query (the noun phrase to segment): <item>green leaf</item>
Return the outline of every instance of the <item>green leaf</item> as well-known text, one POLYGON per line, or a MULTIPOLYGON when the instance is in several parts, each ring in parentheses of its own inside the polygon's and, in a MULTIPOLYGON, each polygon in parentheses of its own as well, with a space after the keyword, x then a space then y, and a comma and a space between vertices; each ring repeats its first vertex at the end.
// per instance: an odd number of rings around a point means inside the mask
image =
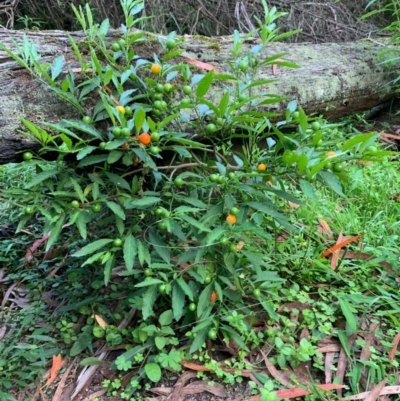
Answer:
POLYGON ((80 257, 85 256, 91 254, 99 249, 112 242, 113 242, 113 239, 99 239, 85 246, 81 249, 73 254, 71 255, 74 257, 80 257))
POLYGON ((282 222, 288 223, 287 217, 283 215, 269 206, 265 203, 261 204, 262 203, 251 201, 253 202, 247 202, 246 204, 252 208, 256 210, 269 215, 278 220, 282 222))
POLYGON ((155 344, 158 349, 158 350, 162 350, 165 347, 166 343, 167 342, 165 337, 155 337, 155 344))
POLYGON ((91 346, 92 339, 92 335, 87 332, 85 332, 80 335, 72 346, 70 352, 70 357, 73 357, 77 355, 87 348, 87 347, 91 346))
POLYGON ((196 96, 199 97, 203 97, 208 91, 210 87, 214 77, 214 71, 212 70, 205 74, 204 76, 200 81, 196 89, 196 96))
POLYGON ((380 134, 371 133, 373 134, 363 134, 357 135, 352 137, 344 143, 341 147, 341 151, 344 152, 348 150, 356 145, 360 143, 369 141, 371 138, 380 136, 378 135, 380 134))
POLYGON ((104 271, 104 282, 105 286, 107 286, 111 277, 112 270, 115 266, 115 254, 112 254, 106 262, 105 264, 104 271))
MULTIPOLYGON (((93 151, 97 149, 97 147, 93 146, 85 146, 84 148, 80 149, 76 156, 76 157, 77 160, 81 160, 89 154, 93 152, 93 151)), ((62 135, 64 135, 63 133, 62 135)))
POLYGON ((159 365, 155 363, 147 363, 145 366, 145 372, 149 380, 156 383, 160 381, 161 377, 161 369, 159 365))
POLYGON ((310 199, 315 199, 315 192, 314 188, 309 181, 308 181, 301 179, 300 178, 299 183, 300 187, 303 193, 310 199))
POLYGON ((151 258, 150 253, 148 247, 139 240, 137 240, 138 250, 139 262, 141 266, 143 266, 145 262, 149 265, 151 264, 151 258))
POLYGON ((75 129, 90 135, 100 140, 104 140, 100 132, 95 129, 92 125, 84 123, 83 121, 78 120, 74 121, 70 120, 63 120, 63 122, 67 127, 75 129))
POLYGON ((148 277, 145 280, 135 285, 134 287, 140 287, 138 288, 149 286, 161 284, 163 283, 163 281, 159 279, 148 277))
POLYGON ((129 184, 125 179, 118 175, 113 173, 107 172, 106 173, 107 176, 113 184, 118 187, 121 188, 128 190, 130 192, 131 189, 129 184))
POLYGON ((134 115, 134 120, 136 135, 139 135, 141 129, 146 118, 146 114, 143 108, 137 108, 134 115))
POLYGON ((124 154, 124 152, 115 150, 113 150, 108 154, 107 161, 110 164, 112 164, 118 161, 124 154))
POLYGON ((79 363, 80 366, 94 366, 101 365, 105 362, 104 361, 98 358, 94 357, 89 357, 82 359, 79 363))
POLYGON ((222 227, 218 227, 212 231, 207 235, 206 240, 206 245, 208 246, 215 243, 226 231, 226 229, 222 227))
POLYGON ((196 332, 194 340, 190 348, 189 353, 193 353, 200 349, 200 348, 205 342, 208 336, 209 327, 210 327, 212 323, 213 322, 209 321, 207 323, 207 327, 206 327, 201 330, 197 332, 196 332))
POLYGON ((51 67, 51 76, 53 81, 55 81, 62 71, 64 64, 64 56, 62 55, 57 57, 53 60, 51 67))
POLYGON ((64 221, 66 216, 64 215, 60 215, 56 223, 51 229, 51 233, 47 241, 46 247, 46 251, 48 251, 51 247, 57 240, 61 232, 64 221))
POLYGON ((210 232, 211 230, 203 224, 197 220, 189 216, 185 215, 180 215, 179 218, 185 221, 191 225, 195 227, 201 231, 206 232, 210 232))
POLYGON ((124 205, 126 209, 132 209, 137 208, 141 209, 142 208, 144 209, 149 207, 161 201, 161 199, 157 197, 147 196, 146 197, 139 199, 132 200, 128 200, 125 205, 124 205))
POLYGON ((142 310, 143 320, 145 320, 149 317, 154 314, 153 311, 153 306, 157 297, 158 291, 158 285, 153 285, 155 286, 149 286, 146 292, 143 297, 143 305, 142 310))
POLYGON ((172 323, 173 319, 173 314, 171 310, 166 310, 160 315, 159 322, 161 326, 168 326, 172 323))
POLYGON ((111 201, 107 201, 105 202, 108 208, 116 215, 123 220, 125 220, 126 216, 124 211, 122 207, 118 204, 115 202, 111 201))
POLYGON ((188 298, 192 301, 194 300, 194 296, 193 292, 191 288, 182 277, 179 277, 176 281, 188 298))
POLYGON ((213 283, 211 283, 205 287, 201 293, 199 297, 198 305, 197 306, 197 317, 200 318, 205 310, 209 307, 211 301, 210 300, 214 287, 213 283))
POLYGON ((129 234, 125 239, 123 248, 123 252, 125 264, 128 271, 131 271, 134 265, 137 254, 137 246, 136 241, 132 234, 129 234))
POLYGON ((159 255, 166 263, 170 263, 171 260, 170 251, 169 247, 166 244, 162 238, 155 230, 150 230, 149 235, 149 241, 153 246, 155 250, 159 255))
POLYGON ((345 196, 342 191, 342 187, 339 180, 338 179, 334 174, 328 171, 320 170, 319 174, 330 188, 339 195, 344 197, 345 196))
POLYGON ((101 163, 107 160, 107 155, 103 154, 105 155, 94 155, 86 157, 79 162, 77 167, 84 167, 90 165, 101 163))
POLYGON ((343 314, 351 330, 351 334, 355 333, 357 331, 357 327, 358 323, 357 318, 353 312, 351 307, 347 300, 344 297, 338 296, 339 304, 343 314))
POLYGON ((174 318, 177 322, 178 321, 180 320, 183 314, 183 310, 185 302, 185 293, 177 282, 174 282, 172 286, 172 305, 174 318))
POLYGON ((53 169, 51 170, 47 170, 40 173, 35 176, 25 187, 26 188, 31 188, 35 186, 49 178, 50 178, 59 173, 59 170, 57 169, 53 169))

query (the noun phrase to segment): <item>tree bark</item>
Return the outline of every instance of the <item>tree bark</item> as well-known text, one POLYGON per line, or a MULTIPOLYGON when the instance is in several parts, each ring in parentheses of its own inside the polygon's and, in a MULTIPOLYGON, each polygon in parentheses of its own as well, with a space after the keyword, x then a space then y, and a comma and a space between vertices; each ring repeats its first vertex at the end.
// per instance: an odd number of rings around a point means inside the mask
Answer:
MULTIPOLYGON (((285 101, 268 106, 268 110, 275 112, 283 112, 289 100, 297 100, 309 115, 321 114, 330 119, 366 110, 393 97, 395 91, 387 84, 396 78, 396 72, 400 66, 398 61, 393 63, 391 70, 377 61, 377 56, 383 45, 373 40, 337 44, 292 44, 278 43, 270 44, 260 59, 280 53, 287 53, 280 59, 298 64, 298 69, 264 67, 259 74, 259 79, 277 79, 277 81, 257 90, 286 97, 285 101)), ((3 51, 0 51, 0 164, 21 161, 21 152, 38 147, 18 132, 21 128, 20 116, 36 123, 43 121, 55 122, 65 119, 82 117, 73 107, 60 99, 49 89, 33 78, 3 51)), ((75 57, 68 40, 68 33, 61 31, 11 31, 0 28, 0 42, 14 50, 13 40, 22 46, 24 34, 35 45, 44 62, 50 62, 56 57, 63 54, 67 64, 76 62, 75 57)), ((196 36, 184 36, 183 55, 176 58, 177 62, 190 58, 213 65, 222 73, 229 73, 227 61, 232 61, 232 37, 220 37, 208 38, 196 36)), ((162 49, 153 35, 145 45, 141 44, 135 51, 142 57, 152 59, 152 54, 161 54, 162 49)), ((222 93, 221 84, 217 82, 208 93, 209 99, 217 102, 222 93)), ((259 42, 255 38, 247 41, 243 48, 244 54, 259 42)), ((86 37, 83 32, 69 33, 77 43, 86 37)), ((111 42, 121 34, 117 31, 110 31, 106 39, 111 42)))

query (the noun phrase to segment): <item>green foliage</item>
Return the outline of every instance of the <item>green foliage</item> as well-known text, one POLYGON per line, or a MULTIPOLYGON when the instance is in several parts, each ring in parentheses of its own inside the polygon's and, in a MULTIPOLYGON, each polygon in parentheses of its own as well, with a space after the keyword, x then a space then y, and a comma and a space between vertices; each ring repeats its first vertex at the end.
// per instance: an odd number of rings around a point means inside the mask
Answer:
MULTIPOLYGON (((42 63, 34 45, 26 39, 13 50, 0 47, 76 109, 83 119, 37 124, 21 119, 27 137, 40 143, 41 148, 33 158, 25 158, 32 174, 22 188, 12 188, 7 192, 20 208, 18 231, 33 223, 43 227, 42 238, 46 240, 45 252, 65 245, 69 267, 65 281, 54 279, 53 287, 64 287, 70 301, 58 311, 62 315, 56 324, 60 339, 68 348, 69 357, 93 351, 93 344, 100 338, 110 346, 129 344, 111 367, 124 373, 134 368, 138 373, 124 390, 127 399, 139 389, 143 377, 155 382, 160 380, 162 368, 180 371, 183 358, 205 359, 212 370, 227 382, 238 381, 238 376, 225 371, 206 355, 207 340, 236 344, 239 352, 231 367, 243 369, 247 353, 267 344, 273 351, 271 361, 283 369, 311 361, 320 369, 317 341, 336 332, 333 325, 339 316, 345 320, 345 330, 336 334, 343 339, 360 329, 359 311, 366 307, 387 302, 392 295, 382 292, 379 296, 363 295, 362 278, 353 277, 357 292, 343 293, 340 288, 352 273, 347 265, 345 274, 331 269, 327 260, 320 257, 322 250, 321 237, 304 229, 323 209, 320 194, 337 199, 354 190, 355 160, 372 161, 386 160, 395 153, 376 148, 377 134, 343 136, 342 128, 319 119, 310 120, 295 100, 288 103, 284 117, 265 111, 262 107, 285 100, 268 92, 269 81, 258 79, 260 69, 277 65, 294 68, 298 66, 279 60, 282 54, 263 57, 264 50, 270 42, 281 38, 274 22, 282 15, 263 1, 265 16, 259 23, 260 44, 247 48, 246 38, 235 32, 229 71, 219 74, 214 71, 202 73, 181 61, 170 62, 181 53, 175 33, 159 40, 163 51, 150 62, 135 51, 146 38, 141 32, 133 33, 131 28, 142 19, 135 19, 144 6, 140 0, 123 0, 125 23, 122 27, 122 36, 113 43, 107 42, 108 22, 95 24, 89 6, 73 10, 86 34, 85 42, 77 43, 70 39, 81 70, 80 76, 65 67, 63 58, 57 58, 50 64, 42 63), (128 315, 127 310, 137 310, 135 325, 122 327, 116 324, 128 315), (311 305, 301 310, 277 309, 283 301, 311 305), (296 343, 296 333, 306 329, 314 334, 296 343), (258 315, 264 318, 264 329, 255 331, 253 325, 258 315), (316 284, 332 283, 330 288, 318 287, 318 297, 309 294, 316 284), (106 303, 121 299, 118 311, 109 311, 106 303), (41 160, 50 152, 57 154, 57 160, 50 164, 41 160), (84 315, 85 321, 79 330, 75 329, 76 315, 84 315), (303 225, 301 212, 292 205, 302 205, 308 216, 303 225), (107 323, 100 324, 97 316, 103 316, 107 323)), ((263 400, 275 400, 274 383, 267 380, 260 390, 263 400)), ((103 383, 113 395, 122 385, 117 381, 103 383)), ((84 359, 83 364, 99 364, 98 359, 93 357, 84 359)))

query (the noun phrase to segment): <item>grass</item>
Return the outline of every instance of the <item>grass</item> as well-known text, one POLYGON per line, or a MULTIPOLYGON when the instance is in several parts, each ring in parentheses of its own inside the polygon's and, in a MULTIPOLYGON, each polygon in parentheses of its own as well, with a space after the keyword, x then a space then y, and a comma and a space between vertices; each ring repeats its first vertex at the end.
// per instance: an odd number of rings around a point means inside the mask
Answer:
MULTIPOLYGON (((398 190, 400 182, 398 161, 387 160, 379 164, 350 166, 350 179, 345 186, 345 197, 340 197, 322 185, 303 199, 305 205, 290 211, 291 219, 304 227, 296 235, 271 241, 270 271, 278 272, 284 280, 271 281, 261 284, 268 286, 269 302, 277 309, 275 321, 268 321, 266 333, 259 333, 251 326, 242 325, 244 316, 252 316, 255 323, 259 307, 254 303, 232 312, 231 323, 244 337, 250 350, 265 344, 269 351, 268 359, 280 370, 291 368, 297 374, 310 363, 312 381, 325 382, 325 375, 342 375, 347 386, 344 395, 356 394, 366 388, 359 383, 377 384, 387 378, 387 385, 395 385, 399 374, 398 363, 388 358, 393 339, 398 332, 400 312, 398 284, 396 280, 399 274, 398 253, 398 239, 400 234, 398 190), (323 341, 331 341, 343 349, 347 359, 344 370, 329 373, 323 362, 324 355, 318 351, 323 341), (321 258, 321 253, 335 243, 340 232, 345 236, 361 236, 359 241, 346 247, 347 251, 337 264, 331 264, 330 258, 321 258), (322 220, 329 225, 332 233, 322 233, 317 229, 322 220), (307 341, 300 342, 301 334, 306 335, 307 341)), ((4 377, 0 384, 0 396, 5 400, 35 386, 35 376, 44 374, 52 355, 59 353, 70 354, 83 332, 91 332, 96 325, 91 313, 104 316, 108 322, 118 322, 137 301, 129 298, 130 284, 128 279, 115 280, 107 289, 101 289, 102 273, 79 267, 76 261, 64 259, 55 253, 50 256, 39 252, 31 265, 24 258, 27 249, 36 240, 35 227, 31 225, 13 238, 2 239, 0 243, 0 266, 8 277, 0 283, 5 291, 16 283, 21 290, 20 297, 30 308, 21 308, 10 299, 1 312, 4 335, 0 348, 0 368, 4 377), (53 302, 49 305, 44 302, 45 296, 51 292, 53 302)), ((9 188, 22 187, 29 179, 34 170, 27 162, 19 165, 0 166, 0 226, 17 222, 22 207, 4 193, 9 188)), ((111 334, 107 332, 107 343, 112 346, 128 340, 131 334, 123 330, 116 330, 111 334)), ((221 373, 219 380, 232 384, 240 381, 240 375, 221 373)), ((203 350, 194 356, 203 363, 210 359, 203 350)), ((116 392, 111 382, 106 382, 110 395, 116 392)), ((316 390, 306 400, 320 399, 316 390)), ((296 190, 298 183, 286 183, 291 190, 296 190)), ((332 360, 334 369, 338 369, 336 355, 332 360)), ((72 354, 86 353, 85 346, 72 354)), ((274 381, 275 389, 280 386, 279 377, 274 381)), ((66 243, 74 238, 64 233, 66 243)), ((218 362, 211 360, 215 372, 218 362)))

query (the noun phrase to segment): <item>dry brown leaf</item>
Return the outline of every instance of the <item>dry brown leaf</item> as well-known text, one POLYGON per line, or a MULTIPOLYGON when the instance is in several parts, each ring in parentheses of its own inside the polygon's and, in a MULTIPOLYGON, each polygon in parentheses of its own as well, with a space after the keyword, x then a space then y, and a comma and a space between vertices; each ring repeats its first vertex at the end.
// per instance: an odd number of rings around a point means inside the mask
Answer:
MULTIPOLYGON (((336 375, 339 379, 340 383, 343 383, 347 365, 347 356, 343 348, 341 348, 338 361, 336 375)), ((357 336, 353 335, 348 338, 348 346, 350 350, 357 336)), ((338 394, 341 398, 342 394, 342 393, 341 389, 338 389, 338 394)))
POLYGON ((218 383, 214 383, 213 386, 208 385, 206 382, 198 380, 191 383, 186 386, 182 389, 182 395, 189 395, 201 393, 206 392, 210 393, 218 397, 226 397, 227 395, 223 385, 218 383))
MULTIPOLYGON (((339 260, 339 249, 338 249, 333 252, 332 251, 331 264, 331 269, 335 271, 339 260)), ((337 245, 344 241, 346 238, 342 236, 342 231, 340 231, 340 232, 337 239, 336 244, 337 245)))
POLYGON ((107 389, 103 389, 98 391, 97 391, 86 397, 82 400, 80 401, 91 401, 98 397, 100 397, 106 393, 107 391, 107 389))
POLYGON ((336 244, 333 246, 329 248, 320 255, 323 257, 324 257, 328 256, 335 251, 355 241, 361 237, 361 235, 358 235, 348 238, 341 242, 336 244))
POLYGON ((339 344, 329 344, 331 345, 326 345, 318 348, 317 347, 316 352, 323 353, 330 353, 339 352, 341 348, 339 344))
POLYGON ((189 64, 191 64, 208 71, 213 70, 214 70, 215 73, 218 74, 220 73, 219 69, 208 63, 203 62, 195 59, 189 58, 185 58, 184 61, 185 62, 189 64))
POLYGON ((311 309, 311 305, 307 303, 295 302, 289 302, 291 303, 286 303, 281 305, 278 309, 278 312, 282 312, 285 309, 291 311, 294 309, 298 309, 296 310, 302 311, 306 309, 311 309))
MULTIPOLYGON (((281 398, 292 398, 301 397, 307 395, 312 394, 312 391, 308 390, 304 390, 303 388, 297 387, 295 387, 297 388, 280 390, 276 391, 276 395, 281 398)), ((337 390, 341 389, 345 387, 344 385, 334 384, 323 384, 315 386, 319 388, 319 389, 327 391, 333 390, 337 390)))
POLYGON ((58 355, 54 355, 53 357, 52 368, 51 366, 50 376, 46 382, 46 386, 48 386, 57 378, 58 372, 62 366, 62 358, 60 354, 58 355))
POLYGON ((66 386, 66 382, 69 377, 69 374, 73 366, 72 362, 66 370, 62 376, 55 392, 53 396, 52 401, 62 401, 68 398, 69 398, 70 394, 72 393, 73 387, 69 386, 69 390, 68 388, 67 391, 64 391, 66 386))
POLYGON ((374 389, 371 391, 369 393, 365 399, 365 401, 376 401, 385 385, 387 381, 386 377, 385 379, 381 381, 378 385, 376 385, 374 389))
MULTIPOLYGON (((400 386, 387 386, 382 389, 379 396, 385 395, 400 394, 400 386)), ((368 396, 370 392, 368 391, 369 392, 365 392, 350 396, 342 398, 342 401, 359 400, 363 400, 365 401, 365 397, 367 397, 368 396)))
POLYGON ((269 361, 267 357, 261 349, 260 352, 263 356, 264 362, 268 370, 268 371, 273 378, 279 381, 282 385, 289 386, 292 382, 289 378, 287 372, 290 376, 290 373, 286 371, 278 371, 273 364, 269 361))
POLYGON ((318 219, 319 224, 318 228, 322 235, 323 234, 327 239, 331 239, 333 238, 332 231, 329 225, 325 220, 320 217, 318 219))
POLYGON ((333 374, 332 368, 334 360, 335 354, 334 352, 328 352, 325 356, 325 363, 324 361, 325 369, 325 382, 327 383, 331 383, 333 374))
POLYGON ((380 324, 375 323, 372 323, 369 328, 370 332, 365 336, 365 343, 360 356, 358 359, 366 361, 370 359, 369 358, 371 354, 371 347, 374 343, 375 337, 375 333, 380 324))
POLYGON ((389 360, 391 363, 394 359, 397 351, 400 340, 400 333, 398 333, 394 338, 392 343, 393 343, 392 347, 389 352, 388 357, 389 355, 389 360))
POLYGON ((93 317, 91 318, 95 318, 96 321, 100 327, 104 330, 106 329, 108 325, 105 321, 100 315, 95 314, 91 316, 93 317))

